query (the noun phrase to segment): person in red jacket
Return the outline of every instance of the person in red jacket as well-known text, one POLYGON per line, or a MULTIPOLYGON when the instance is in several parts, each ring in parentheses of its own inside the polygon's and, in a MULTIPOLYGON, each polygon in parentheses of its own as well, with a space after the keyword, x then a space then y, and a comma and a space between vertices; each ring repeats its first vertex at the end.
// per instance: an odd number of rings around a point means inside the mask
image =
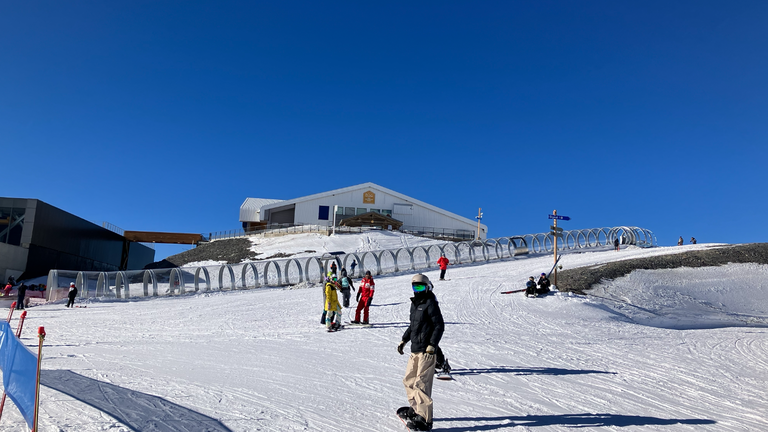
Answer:
POLYGON ((444 254, 441 254, 441 257, 437 260, 437 264, 439 265, 441 271, 440 274, 439 280, 444 280, 445 275, 449 261, 445 256, 444 254))
POLYGON ((370 271, 366 271, 364 279, 359 283, 357 296, 358 304, 356 311, 355 318, 351 323, 356 324, 369 324, 369 309, 374 293, 375 284, 370 271), (361 311, 363 312, 363 322, 360 321, 361 311))

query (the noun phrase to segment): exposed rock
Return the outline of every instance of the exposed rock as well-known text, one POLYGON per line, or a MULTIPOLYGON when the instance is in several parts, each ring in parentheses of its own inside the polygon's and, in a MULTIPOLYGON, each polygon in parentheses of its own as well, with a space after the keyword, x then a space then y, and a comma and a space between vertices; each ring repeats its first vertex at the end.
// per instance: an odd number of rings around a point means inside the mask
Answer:
POLYGON ((708 249, 692 251, 674 254, 618 261, 593 266, 576 268, 558 272, 558 290, 563 291, 569 291, 583 294, 597 284, 604 280, 611 280, 630 274, 633 270, 644 269, 648 270, 659 269, 671 269, 681 267, 694 267, 717 266, 733 263, 749 263, 768 264, 768 243, 753 243, 738 245, 716 246, 708 249))
POLYGON ((161 261, 147 265, 145 268, 165 268, 181 266, 192 262, 205 261, 225 261, 229 264, 239 263, 248 260, 254 260, 258 254, 250 250, 252 244, 249 238, 237 238, 233 239, 218 240, 208 243, 201 244, 193 249, 168 257, 161 261))

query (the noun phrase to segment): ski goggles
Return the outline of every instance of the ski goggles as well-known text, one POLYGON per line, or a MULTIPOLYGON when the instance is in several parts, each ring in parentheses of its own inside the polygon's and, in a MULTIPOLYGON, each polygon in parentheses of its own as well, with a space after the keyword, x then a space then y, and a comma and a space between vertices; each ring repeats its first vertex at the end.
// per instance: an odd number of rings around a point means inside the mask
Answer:
POLYGON ((427 290, 427 285, 419 283, 415 283, 417 284, 412 284, 412 288, 414 292, 423 292, 427 290))

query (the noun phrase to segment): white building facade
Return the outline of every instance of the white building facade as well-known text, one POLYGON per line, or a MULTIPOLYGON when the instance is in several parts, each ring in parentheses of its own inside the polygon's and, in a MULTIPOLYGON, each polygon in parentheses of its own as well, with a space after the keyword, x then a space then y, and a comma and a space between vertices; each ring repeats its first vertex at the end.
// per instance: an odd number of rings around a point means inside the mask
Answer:
MULTIPOLYGON (((403 229, 414 229, 451 230, 476 233, 478 226, 477 222, 436 207, 426 203, 372 183, 366 183, 358 185, 294 199, 281 201, 268 199, 248 198, 240 208, 240 220, 244 226, 255 223, 264 224, 283 224, 332 226, 335 216, 336 224, 345 218, 371 212, 383 214, 403 222, 403 229)), ((486 239, 488 230, 487 226, 480 224, 480 239, 486 239)))

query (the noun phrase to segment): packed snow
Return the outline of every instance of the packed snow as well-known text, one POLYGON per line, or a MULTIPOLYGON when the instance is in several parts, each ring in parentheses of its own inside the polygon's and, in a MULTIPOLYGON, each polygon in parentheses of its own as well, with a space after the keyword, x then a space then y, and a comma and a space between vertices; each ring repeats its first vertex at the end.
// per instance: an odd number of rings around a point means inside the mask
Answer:
MULTIPOLYGON (((537 430, 623 430, 768 431, 768 304, 765 289, 768 266, 743 264, 707 268, 639 271, 599 286, 592 297, 561 293, 533 299, 499 292, 522 288, 527 277, 550 269, 552 256, 537 256, 480 264, 449 267, 447 280, 434 285, 447 325, 441 345, 454 370, 454 381, 434 381, 434 431, 537 430)), ((86 308, 65 309, 62 303, 31 307, 21 340, 36 348, 36 327, 46 327, 40 431, 406 431, 394 411, 407 403, 401 380, 408 358, 395 351, 408 321, 411 272, 376 278, 376 293, 371 311, 372 328, 349 328, 330 334, 319 323, 323 303, 320 285, 204 293, 183 297, 94 302, 86 308)), ((566 268, 709 247, 709 245, 566 254, 560 263, 566 268)), ((9 401, 0 426, 7 431, 27 430, 18 412, 9 401)), ((292 244, 285 249, 314 249, 318 246, 292 244)), ((425 273, 437 280, 437 269, 425 273)), ((345 323, 351 310, 344 309, 345 323)))

